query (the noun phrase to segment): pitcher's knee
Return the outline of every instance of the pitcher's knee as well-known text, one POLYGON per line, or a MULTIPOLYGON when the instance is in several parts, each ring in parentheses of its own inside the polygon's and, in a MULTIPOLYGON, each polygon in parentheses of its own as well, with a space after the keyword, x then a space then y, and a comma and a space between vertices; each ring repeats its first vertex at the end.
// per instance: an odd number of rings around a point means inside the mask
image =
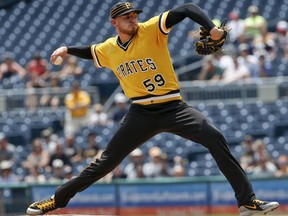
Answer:
POLYGON ((207 124, 204 124, 202 128, 202 132, 201 143, 206 147, 210 149, 211 148, 217 148, 220 146, 225 146, 226 149, 227 144, 226 140, 222 132, 217 129, 217 128, 210 124, 206 123, 207 124))
POLYGON ((204 123, 202 127, 202 131, 205 136, 210 139, 225 139, 223 133, 220 131, 214 126, 207 123, 204 123))
POLYGON ((211 135, 209 136, 215 140, 220 140, 218 139, 223 140, 225 139, 223 133, 218 130, 216 128, 208 135, 211 135))

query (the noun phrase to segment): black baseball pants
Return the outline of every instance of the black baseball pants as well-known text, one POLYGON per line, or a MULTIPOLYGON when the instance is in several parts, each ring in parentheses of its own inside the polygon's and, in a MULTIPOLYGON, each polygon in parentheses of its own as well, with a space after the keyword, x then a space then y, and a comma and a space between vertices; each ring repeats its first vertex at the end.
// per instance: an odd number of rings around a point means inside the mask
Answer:
POLYGON ((55 193, 55 199, 57 207, 65 207, 73 196, 78 192, 82 191, 110 172, 133 150, 155 135, 162 132, 169 132, 201 144, 208 149, 215 160, 219 168, 229 182, 233 189, 239 206, 243 205, 249 200, 255 196, 251 185, 245 173, 239 164, 230 152, 229 148, 223 135, 205 116, 184 102, 178 100, 159 104, 147 105, 132 104, 129 111, 115 135, 111 139, 106 149, 100 158, 93 162, 82 171, 78 176, 58 187, 55 193))

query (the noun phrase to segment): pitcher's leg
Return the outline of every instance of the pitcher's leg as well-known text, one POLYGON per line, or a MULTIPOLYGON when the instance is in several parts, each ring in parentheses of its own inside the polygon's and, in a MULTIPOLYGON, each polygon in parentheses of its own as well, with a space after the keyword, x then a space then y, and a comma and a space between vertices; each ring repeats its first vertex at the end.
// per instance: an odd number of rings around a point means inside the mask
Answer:
POLYGON ((245 173, 239 164, 232 155, 229 150, 225 140, 222 134, 212 125, 205 121, 202 123, 202 128, 196 139, 201 143, 207 147, 215 159, 220 169, 230 183, 234 190, 235 194, 238 204, 240 216, 244 216, 258 214, 265 214, 274 210, 279 206, 279 202, 268 202, 257 199, 256 198, 251 185, 245 173), (208 135, 208 139, 206 141, 205 137, 207 138, 208 135))
POLYGON ((252 186, 249 181, 246 174, 242 168, 239 163, 231 153, 228 146, 226 141, 222 133, 220 132, 213 126, 208 122, 204 120, 202 124, 201 131, 193 137, 194 141, 200 143, 204 146, 208 148, 209 151, 215 160, 219 168, 224 175, 227 179, 235 192, 235 196, 238 202, 238 206, 242 205, 255 196, 253 191, 252 186))
POLYGON ((166 125, 170 125, 170 131, 173 133, 201 144, 206 147, 207 147, 211 154, 215 160, 219 168, 229 182, 233 189, 239 206, 244 204, 248 200, 255 196, 251 185, 244 171, 240 165, 231 153, 229 149, 226 141, 222 133, 202 114, 193 108, 184 104, 180 104, 177 109, 177 118, 170 117, 172 118, 166 120, 166 125))
POLYGON ((148 116, 140 115, 136 116, 132 113, 127 115, 126 119, 109 143, 106 149, 102 154, 100 159, 98 159, 85 168, 78 176, 74 178, 62 185, 57 188, 55 194, 55 199, 57 207, 65 207, 68 203, 71 198, 78 192, 82 191, 104 176, 110 172, 132 151, 139 146, 144 142, 156 134, 152 117, 150 120, 148 116))

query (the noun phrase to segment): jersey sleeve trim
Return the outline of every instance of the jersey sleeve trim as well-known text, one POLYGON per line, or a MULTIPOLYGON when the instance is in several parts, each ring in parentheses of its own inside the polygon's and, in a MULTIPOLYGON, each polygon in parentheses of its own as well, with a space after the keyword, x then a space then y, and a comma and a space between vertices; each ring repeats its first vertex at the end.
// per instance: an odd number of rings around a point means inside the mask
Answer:
POLYGON ((159 28, 162 33, 166 35, 169 34, 170 30, 171 32, 171 28, 167 28, 166 25, 166 21, 169 11, 165 12, 161 14, 160 13, 159 24, 159 28))
POLYGON ((96 45, 92 45, 90 49, 91 49, 91 51, 93 58, 95 66, 99 68, 102 68, 102 66, 99 61, 96 50, 96 45))

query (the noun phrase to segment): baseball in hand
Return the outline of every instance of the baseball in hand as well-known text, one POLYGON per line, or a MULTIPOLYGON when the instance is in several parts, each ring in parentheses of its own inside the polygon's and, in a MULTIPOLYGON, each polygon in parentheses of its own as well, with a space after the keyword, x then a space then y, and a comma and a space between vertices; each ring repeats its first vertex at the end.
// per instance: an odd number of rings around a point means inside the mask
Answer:
POLYGON ((56 58, 52 63, 55 65, 61 65, 63 61, 63 58, 61 56, 57 56, 56 58))

